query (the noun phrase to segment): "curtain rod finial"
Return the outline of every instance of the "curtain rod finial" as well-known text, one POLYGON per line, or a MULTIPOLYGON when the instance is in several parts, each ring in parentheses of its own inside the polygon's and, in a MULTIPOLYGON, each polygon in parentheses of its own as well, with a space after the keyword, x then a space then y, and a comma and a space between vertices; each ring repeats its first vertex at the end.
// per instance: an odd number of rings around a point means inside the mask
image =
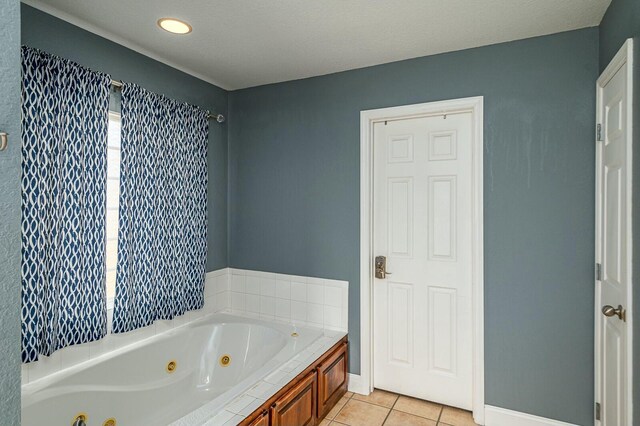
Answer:
POLYGON ((219 123, 223 123, 227 120, 226 119, 223 114, 209 114, 208 118, 210 119, 214 119, 219 123))

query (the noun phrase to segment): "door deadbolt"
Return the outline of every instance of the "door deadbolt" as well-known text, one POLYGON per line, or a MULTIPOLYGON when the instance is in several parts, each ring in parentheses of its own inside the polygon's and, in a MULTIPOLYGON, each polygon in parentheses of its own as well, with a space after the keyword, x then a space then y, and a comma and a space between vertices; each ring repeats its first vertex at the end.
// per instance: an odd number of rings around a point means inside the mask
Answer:
POLYGON ((616 316, 621 320, 625 322, 626 322, 626 312, 624 308, 620 305, 616 308, 610 305, 606 305, 602 307, 602 312, 605 316, 610 317, 616 316))
POLYGON ((384 256, 377 256, 375 259, 375 277, 379 279, 385 279, 387 275, 391 275, 391 273, 386 271, 386 257, 384 256))

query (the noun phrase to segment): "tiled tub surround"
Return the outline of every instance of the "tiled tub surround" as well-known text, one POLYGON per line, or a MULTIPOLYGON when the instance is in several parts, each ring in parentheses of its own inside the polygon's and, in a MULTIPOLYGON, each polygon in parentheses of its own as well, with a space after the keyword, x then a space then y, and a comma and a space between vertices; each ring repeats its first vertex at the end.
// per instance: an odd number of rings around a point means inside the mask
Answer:
POLYGON ((237 269, 231 269, 229 286, 230 312, 242 315, 285 322, 290 322, 300 325, 309 325, 330 330, 347 331, 348 321, 348 282, 335 280, 279 274, 237 269))
POLYGON ((23 426, 47 424, 70 424, 78 413, 86 413, 90 424, 100 424, 110 418, 115 418, 118 424, 133 425, 151 424, 165 425, 177 420, 178 425, 211 425, 237 422, 251 406, 268 398, 345 335, 345 333, 235 316, 222 313, 213 313, 187 325, 118 350, 48 377, 23 386, 22 411, 23 426), (170 372, 166 368, 171 361, 175 361, 176 369, 170 372), (230 363, 223 365, 222 358, 229 355, 230 363))

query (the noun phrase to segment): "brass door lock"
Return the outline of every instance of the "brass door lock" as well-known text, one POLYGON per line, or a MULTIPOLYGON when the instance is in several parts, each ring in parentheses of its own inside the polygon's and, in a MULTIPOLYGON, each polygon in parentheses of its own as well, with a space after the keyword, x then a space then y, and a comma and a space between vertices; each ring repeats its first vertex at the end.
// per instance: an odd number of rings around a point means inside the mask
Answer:
POLYGON ((385 279, 387 275, 391 275, 391 273, 386 271, 386 257, 384 256, 377 256, 375 259, 375 277, 379 279, 385 279))

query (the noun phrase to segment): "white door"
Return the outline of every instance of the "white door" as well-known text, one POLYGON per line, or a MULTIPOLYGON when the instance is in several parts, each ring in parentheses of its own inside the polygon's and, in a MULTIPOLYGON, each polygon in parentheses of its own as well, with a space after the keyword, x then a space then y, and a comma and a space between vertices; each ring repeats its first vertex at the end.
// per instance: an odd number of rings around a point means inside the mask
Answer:
POLYGON ((388 276, 384 279, 373 278, 374 330, 374 387, 467 409, 472 409, 472 175, 472 112, 397 120, 374 124, 374 222, 374 256, 386 256, 388 276))
POLYGON ((630 341, 631 239, 631 134, 630 119, 631 115, 630 80, 631 65, 627 57, 627 46, 632 51, 630 45, 626 45, 598 81, 598 121, 600 125, 600 139, 597 143, 596 240, 596 262, 601 265, 599 275, 596 280, 596 402, 600 404, 600 409, 596 409, 596 419, 599 415, 602 426, 615 426, 632 425, 629 400, 631 395, 630 341))

